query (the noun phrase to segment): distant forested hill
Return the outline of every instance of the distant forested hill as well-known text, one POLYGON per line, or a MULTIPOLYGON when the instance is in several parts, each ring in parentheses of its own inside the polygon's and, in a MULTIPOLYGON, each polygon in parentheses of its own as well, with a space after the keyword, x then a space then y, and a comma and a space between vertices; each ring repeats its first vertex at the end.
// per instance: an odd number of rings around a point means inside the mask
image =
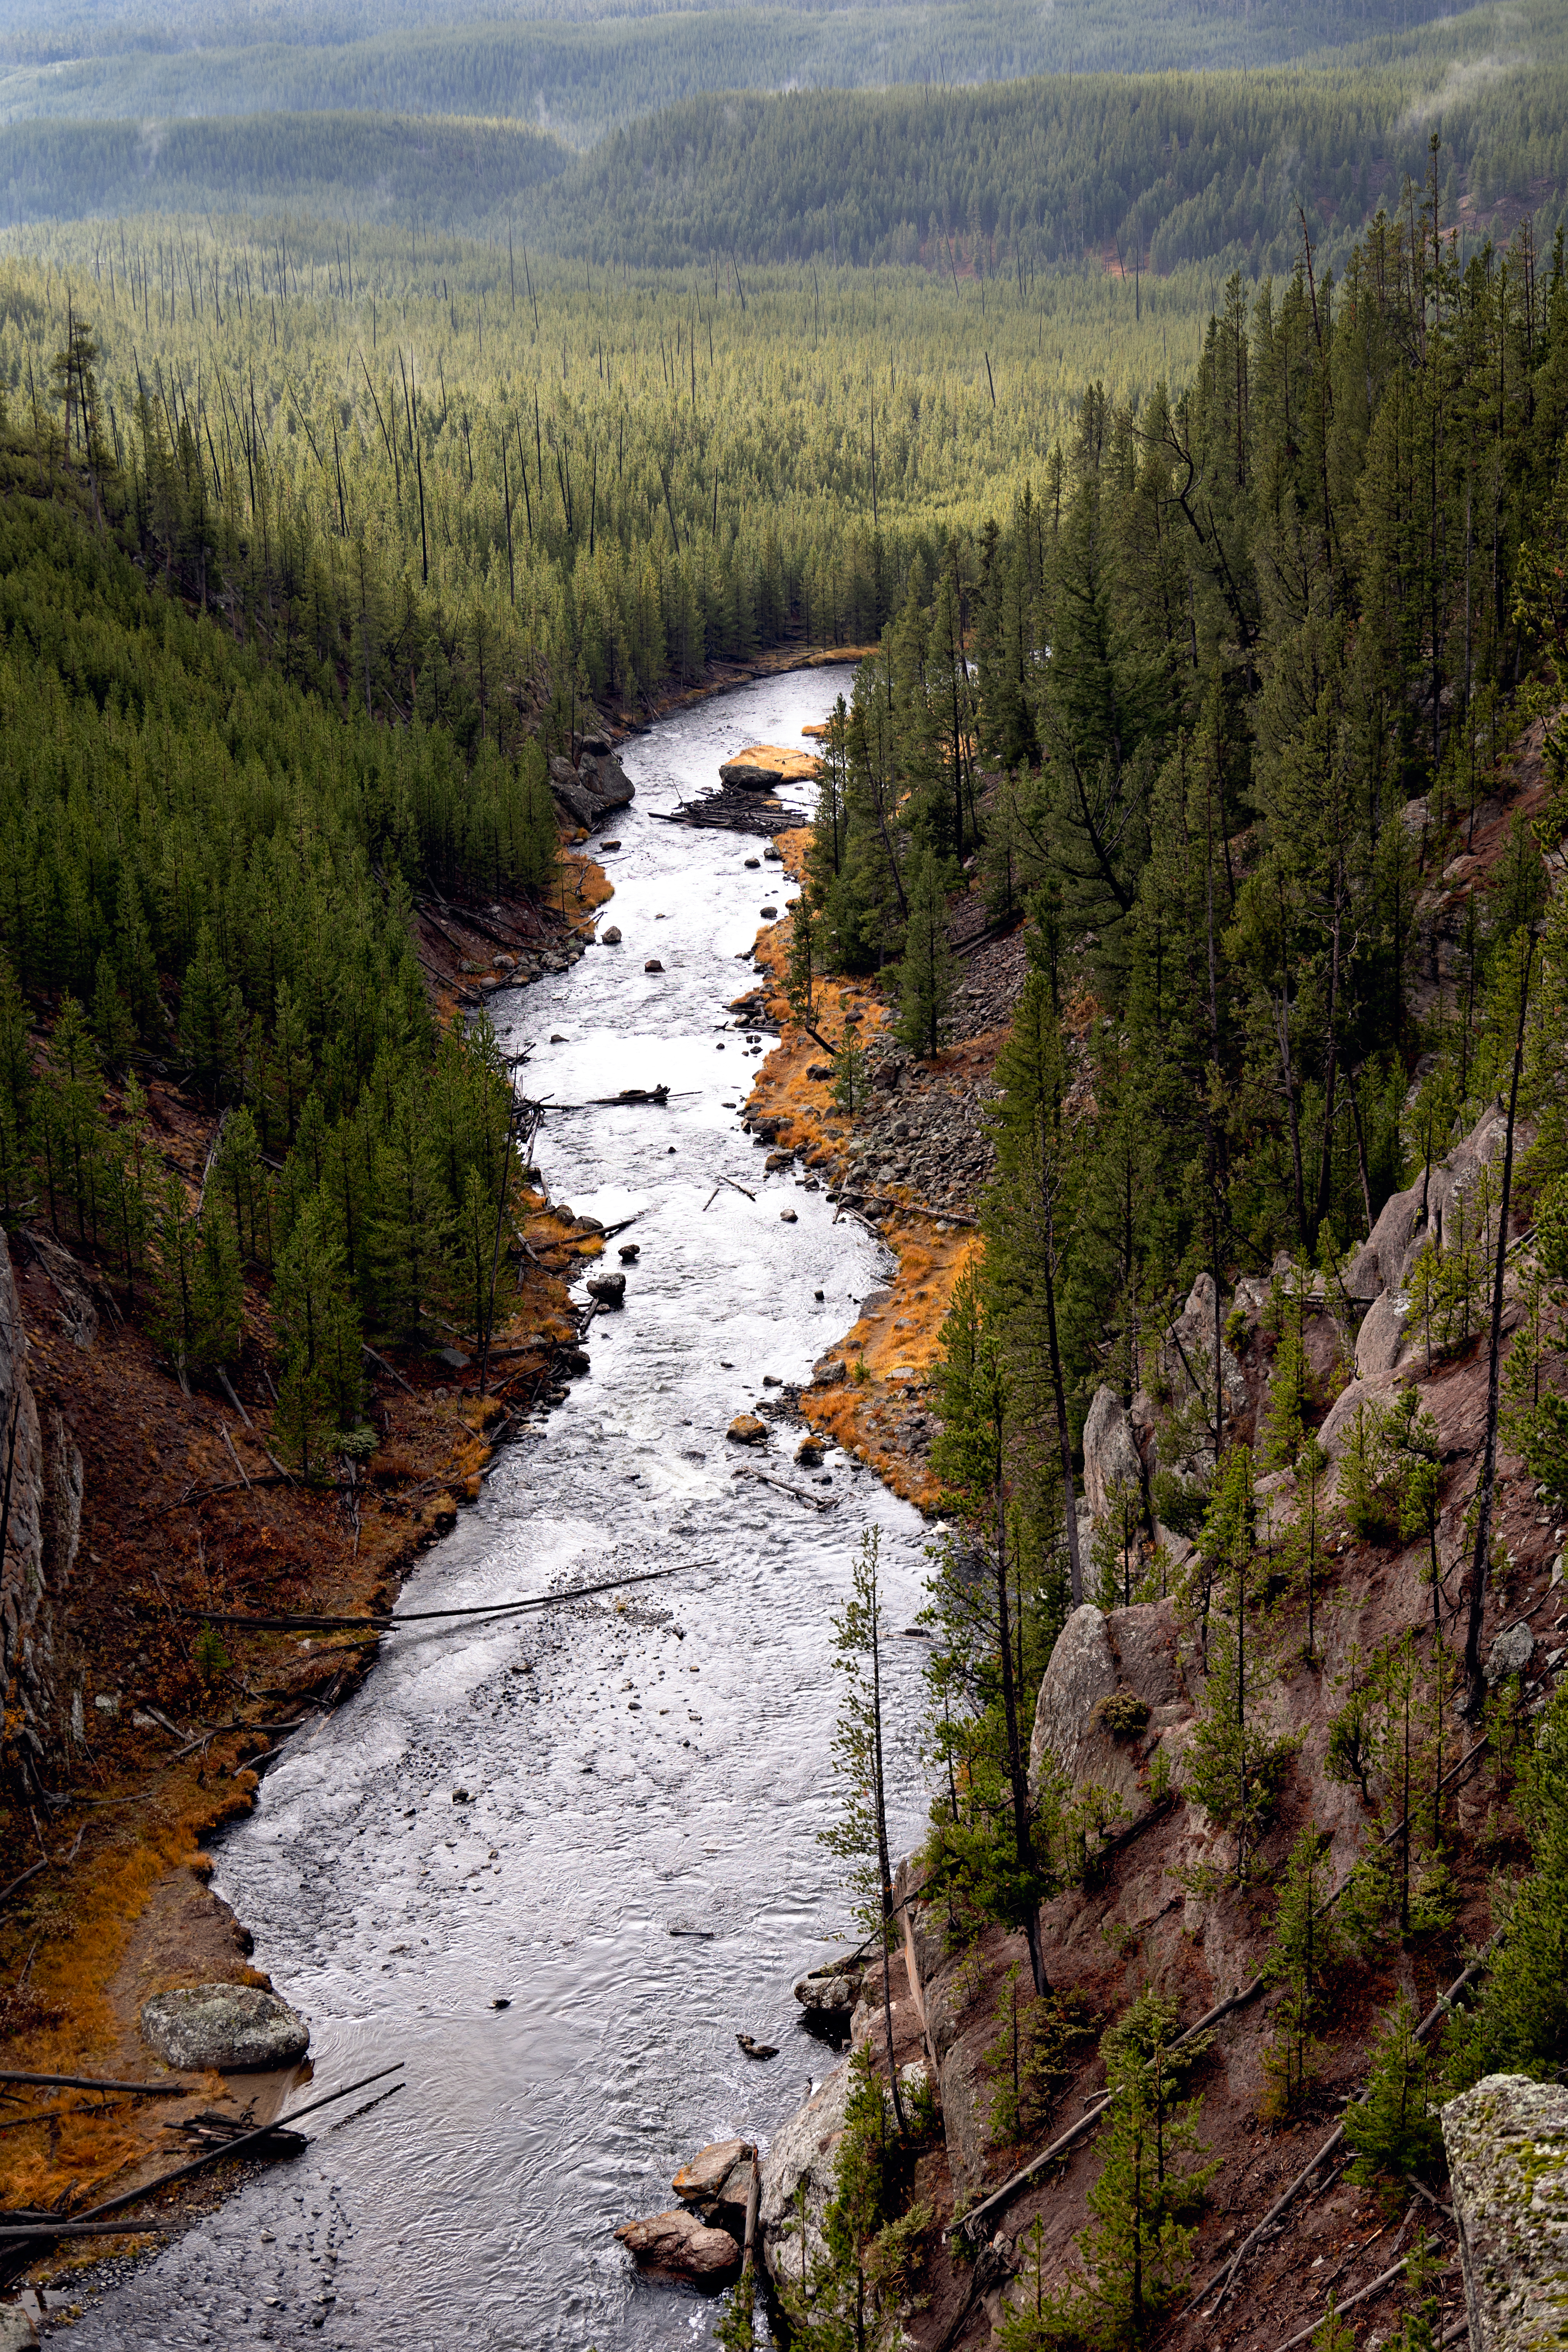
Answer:
POLYGON ((159 125, 29 121, 0 129, 0 197, 13 224, 161 211, 195 215, 257 212, 504 236, 510 223, 532 245, 620 268, 705 266, 733 252, 742 262, 921 263, 938 275, 1008 273, 1068 263, 1168 275, 1190 265, 1259 275, 1293 267, 1302 225, 1337 264, 1380 205, 1397 210, 1406 184, 1426 184, 1436 131, 1439 223, 1501 244, 1527 215, 1547 244, 1568 193, 1568 44, 1543 6, 1517 19, 1517 48, 1477 51, 1480 29, 1468 18, 1331 68, 1200 76, 1082 74, 970 88, 705 96, 614 132, 585 156, 523 123, 353 113, 218 117, 159 125))
POLYGON ((1437 0, 1180 0, 1156 10, 1142 0, 1059 0, 1051 7, 1008 0, 890 0, 889 5, 781 0, 755 9, 645 0, 529 0, 529 5, 443 7, 426 0, 399 0, 374 11, 357 0, 208 9, 180 0, 167 6, 72 5, 45 13, 11 0, 0 9, 0 117, 165 119, 281 110, 471 115, 531 121, 580 145, 689 97, 718 90, 973 85, 1043 73, 1206 69, 1289 63, 1373 35, 1406 36, 1441 13, 1437 0))
POLYGON ((1426 98, 1408 69, 1169 77, 1081 76, 983 88, 694 100, 616 133, 551 187, 540 217, 555 245, 603 257, 668 264, 732 246, 760 260, 916 261, 944 270, 955 252, 991 268, 1019 257, 1043 264, 1089 257, 1163 272, 1197 259, 1278 268, 1300 247, 1300 204, 1316 236, 1358 231, 1380 203, 1397 206, 1405 183, 1426 178, 1432 131, 1442 134, 1438 173, 1443 222, 1559 200, 1568 184, 1568 69, 1523 60, 1468 79, 1438 72, 1426 98))

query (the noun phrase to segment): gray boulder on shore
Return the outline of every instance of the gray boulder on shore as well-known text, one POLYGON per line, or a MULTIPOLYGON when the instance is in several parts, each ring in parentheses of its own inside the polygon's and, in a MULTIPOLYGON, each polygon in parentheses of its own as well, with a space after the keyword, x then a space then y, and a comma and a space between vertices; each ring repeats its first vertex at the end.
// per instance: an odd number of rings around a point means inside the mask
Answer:
POLYGON ((266 2070, 290 2065, 304 2056, 310 2040, 307 2021, 276 1994, 258 1987, 227 1983, 211 1983, 180 1988, 152 1996, 142 2006, 139 2021, 144 2038, 168 2064, 187 2071, 238 2072, 266 2070))

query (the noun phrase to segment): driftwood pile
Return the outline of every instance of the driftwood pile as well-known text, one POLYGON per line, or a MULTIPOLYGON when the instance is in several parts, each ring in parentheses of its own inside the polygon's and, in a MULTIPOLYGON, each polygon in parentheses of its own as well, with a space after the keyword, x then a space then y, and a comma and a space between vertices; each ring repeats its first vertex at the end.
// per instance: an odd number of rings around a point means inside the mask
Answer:
POLYGON ((672 814, 650 810, 644 813, 661 821, 694 827, 722 829, 772 838, 805 822, 800 813, 785 808, 773 792, 763 793, 725 783, 717 791, 690 803, 681 803, 672 814))

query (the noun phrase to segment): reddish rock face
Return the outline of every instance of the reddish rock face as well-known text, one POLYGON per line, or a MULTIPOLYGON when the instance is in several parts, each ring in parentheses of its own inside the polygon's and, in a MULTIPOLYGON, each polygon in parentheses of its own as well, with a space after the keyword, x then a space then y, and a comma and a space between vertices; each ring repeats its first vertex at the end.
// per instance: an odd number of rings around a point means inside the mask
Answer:
POLYGON ((727 2231, 706 2227, 691 2210, 681 2208, 621 2225, 615 2234, 629 2249, 640 2267, 655 2274, 695 2281, 718 2283, 735 2274, 741 2264, 741 2248, 727 2231))

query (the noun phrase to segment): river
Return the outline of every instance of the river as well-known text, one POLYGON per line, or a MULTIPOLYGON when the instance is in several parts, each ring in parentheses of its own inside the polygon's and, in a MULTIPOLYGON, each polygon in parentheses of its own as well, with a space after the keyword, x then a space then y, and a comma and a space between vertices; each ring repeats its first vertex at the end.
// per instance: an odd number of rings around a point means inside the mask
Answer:
MULTIPOLYGON (((727 1423, 764 1395, 764 1375, 801 1381, 888 1268, 875 1240, 788 1171, 768 1178, 739 1118, 757 1060, 725 1008, 750 978, 744 958, 784 878, 753 837, 660 824, 648 814, 716 784, 719 761, 758 740, 794 744, 850 679, 837 668, 757 682, 659 723, 623 753, 637 793, 605 859, 624 942, 490 1006, 510 1052, 533 1043, 529 1091, 565 1103, 667 1083, 668 1110, 601 1109, 550 1118, 536 1153, 553 1196, 609 1223, 637 1213, 625 1310, 591 1326, 592 1372, 500 1457, 479 1503, 408 1580, 403 1607, 474 1603, 689 1561, 679 1577, 494 1626, 394 1633, 365 1686, 268 1770, 255 1811, 217 1845, 215 1885, 255 1932, 257 1963, 310 2020, 318 2088, 404 2060, 407 2087, 337 2127, 322 2116, 308 2152, 270 2168, 94 2304, 70 2335, 77 2347, 342 2347, 342 2352, 659 2347, 708 2344, 720 2313, 712 2297, 638 2279, 612 2233, 618 2221, 670 2205, 670 2173, 702 2143, 737 2131, 764 2140, 832 2059, 801 2025, 791 1983, 847 1925, 833 1864, 816 1839, 834 1810, 828 1749, 838 1701, 829 1622, 865 1530, 881 1529, 896 1848, 919 1835, 919 1642, 899 1638, 921 1603, 922 1525, 868 1472, 830 1452, 825 1513, 734 1472, 727 1423), (780 2048, 765 2064, 742 2055, 738 2032, 780 2048)), ((787 1422, 773 1432, 766 1466, 800 1483, 787 1422)))

